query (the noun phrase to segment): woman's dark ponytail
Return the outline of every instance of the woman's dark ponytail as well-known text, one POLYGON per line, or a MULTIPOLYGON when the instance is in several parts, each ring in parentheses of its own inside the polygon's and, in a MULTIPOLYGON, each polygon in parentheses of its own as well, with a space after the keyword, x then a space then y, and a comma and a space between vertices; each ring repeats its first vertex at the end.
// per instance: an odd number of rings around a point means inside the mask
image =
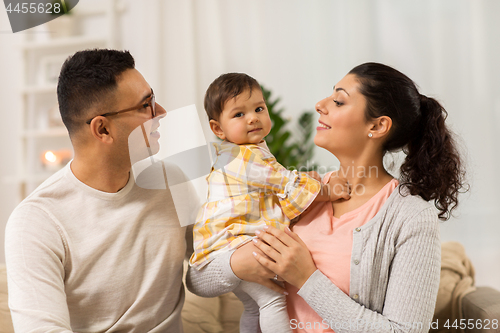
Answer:
POLYGON ((360 84, 360 91, 365 97, 367 101, 366 116, 368 120, 388 115, 392 120, 393 124, 390 134, 383 147, 385 152, 403 149, 407 156, 401 167, 400 181, 402 186, 407 187, 412 195, 418 195, 427 201, 434 200, 436 207, 439 211, 438 217, 442 220, 447 220, 458 204, 458 195, 465 187, 465 174, 459 153, 452 135, 445 123, 447 112, 436 100, 420 94, 412 80, 400 72, 388 66, 376 63, 365 63, 354 68, 350 73, 356 76, 360 84))
POLYGON ((447 113, 437 100, 419 94, 421 117, 419 124, 420 130, 413 135, 405 149, 407 156, 401 167, 401 179, 402 185, 407 187, 412 195, 418 195, 427 201, 434 200, 439 212, 439 218, 443 220, 449 219, 451 211, 458 205, 458 195, 464 186, 464 174, 459 154, 452 136, 445 124, 447 113))

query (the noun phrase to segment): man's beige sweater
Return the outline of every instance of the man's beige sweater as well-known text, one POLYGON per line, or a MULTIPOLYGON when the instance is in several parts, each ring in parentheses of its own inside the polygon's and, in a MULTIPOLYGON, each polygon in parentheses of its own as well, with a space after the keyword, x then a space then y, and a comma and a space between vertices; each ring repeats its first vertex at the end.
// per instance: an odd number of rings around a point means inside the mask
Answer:
POLYGON ((182 273, 186 247, 185 228, 180 227, 170 193, 165 190, 146 190, 137 186, 132 178, 125 187, 116 193, 106 193, 90 188, 75 177, 68 165, 48 179, 17 207, 8 221, 6 232, 6 259, 8 279, 9 304, 16 332, 167 332, 182 333, 181 310, 184 300, 182 273))

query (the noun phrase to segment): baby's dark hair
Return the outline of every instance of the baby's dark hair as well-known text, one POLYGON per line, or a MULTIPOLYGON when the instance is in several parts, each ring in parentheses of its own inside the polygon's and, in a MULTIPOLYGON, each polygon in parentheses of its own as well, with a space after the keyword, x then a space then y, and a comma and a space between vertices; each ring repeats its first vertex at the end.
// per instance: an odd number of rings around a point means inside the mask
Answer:
POLYGON ((252 89, 261 89, 259 83, 252 77, 244 73, 228 73, 221 75, 211 83, 206 92, 204 100, 204 108, 210 120, 219 120, 220 114, 222 113, 225 103, 229 100, 236 97, 248 89, 251 95, 252 89))

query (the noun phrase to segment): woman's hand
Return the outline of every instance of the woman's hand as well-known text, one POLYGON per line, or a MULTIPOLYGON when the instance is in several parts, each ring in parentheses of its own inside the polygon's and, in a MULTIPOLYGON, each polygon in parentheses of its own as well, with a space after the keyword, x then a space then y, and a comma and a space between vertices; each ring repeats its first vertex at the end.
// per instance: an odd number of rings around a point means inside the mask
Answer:
POLYGON ((254 255, 260 264, 276 274, 290 284, 300 289, 307 280, 317 269, 309 251, 303 241, 294 233, 287 228, 286 233, 273 227, 266 226, 262 232, 255 232, 258 236, 259 240, 255 239, 253 241, 256 247, 262 251, 262 253, 254 252, 254 255), (262 255, 263 252, 266 256, 262 255))
POLYGON ((245 281, 258 283, 267 287, 270 289, 282 294, 285 294, 285 289, 272 281, 276 274, 266 268, 254 259, 253 253, 259 253, 262 257, 266 256, 251 242, 238 248, 231 256, 230 263, 232 270, 237 277, 245 281))

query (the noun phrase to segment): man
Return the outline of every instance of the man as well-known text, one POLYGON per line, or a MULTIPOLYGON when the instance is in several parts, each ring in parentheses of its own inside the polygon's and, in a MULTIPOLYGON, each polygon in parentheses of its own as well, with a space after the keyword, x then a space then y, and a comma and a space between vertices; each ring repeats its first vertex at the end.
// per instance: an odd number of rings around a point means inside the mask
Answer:
POLYGON ((88 50, 79 52, 66 60, 61 70, 57 91, 60 110, 63 121, 68 130, 75 154, 72 162, 49 178, 16 208, 9 219, 6 231, 6 258, 10 305, 15 332, 182 332, 181 311, 184 300, 184 291, 182 281, 182 263, 186 252, 185 228, 180 226, 169 190, 148 190, 137 186, 132 175, 128 141, 130 132, 150 120, 149 134, 145 132, 150 148, 157 147, 157 136, 158 119, 165 116, 166 112, 160 105, 155 103, 153 91, 141 74, 135 68, 134 60, 128 52, 112 50, 88 50))

